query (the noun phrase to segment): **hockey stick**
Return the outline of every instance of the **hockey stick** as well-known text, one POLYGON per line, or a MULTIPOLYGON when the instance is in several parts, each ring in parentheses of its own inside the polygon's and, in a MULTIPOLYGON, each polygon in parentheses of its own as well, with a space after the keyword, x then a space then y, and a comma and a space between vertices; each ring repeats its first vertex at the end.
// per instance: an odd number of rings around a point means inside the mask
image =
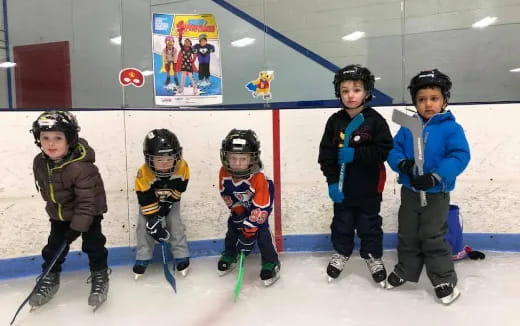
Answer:
MULTIPOLYGON (((359 113, 352 119, 345 129, 344 134, 344 140, 343 147, 348 146, 350 138, 353 132, 357 129, 362 125, 364 121, 364 117, 362 113, 359 113)), ((341 164, 339 179, 338 185, 341 192, 343 192, 344 175, 345 175, 346 164, 341 164)))
MULTIPOLYGON (((413 139, 414 145, 413 152, 414 150, 414 156, 415 164, 417 168, 418 175, 423 175, 423 166, 424 162, 423 149, 423 140, 422 135, 423 129, 423 125, 418 115, 415 117, 407 115, 407 114, 396 109, 394 109, 392 116, 392 121, 402 126, 407 128, 411 131, 413 139)), ((421 206, 424 207, 427 205, 426 195, 425 191, 420 191, 420 198, 421 206)))
POLYGON ((240 253, 239 262, 239 266, 238 277, 234 291, 234 301, 236 302, 237 299, 241 288, 242 287, 244 270, 244 259, 245 255, 244 252, 242 252, 240 253))
POLYGON ((173 275, 170 271, 169 269, 168 256, 168 245, 166 241, 161 241, 162 254, 163 260, 163 266, 164 274, 166 279, 170 284, 174 290, 175 294, 176 292, 176 283, 175 279, 173 275))
POLYGON ((66 240, 65 240, 58 249, 55 255, 48 266, 43 272, 40 278, 29 295, 22 303, 16 312, 13 318, 10 323, 11 326, 14 322, 17 316, 21 310, 29 300, 32 295, 39 290, 43 282, 45 277, 50 273, 50 271, 57 261, 67 246, 68 244, 66 240))

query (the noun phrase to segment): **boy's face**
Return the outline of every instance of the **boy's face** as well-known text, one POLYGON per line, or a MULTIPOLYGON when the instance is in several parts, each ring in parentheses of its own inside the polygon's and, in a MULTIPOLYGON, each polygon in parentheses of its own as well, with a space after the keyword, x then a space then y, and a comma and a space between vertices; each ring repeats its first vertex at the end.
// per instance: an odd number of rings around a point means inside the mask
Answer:
POLYGON ((203 46, 207 44, 207 40, 203 38, 201 40, 200 38, 199 44, 203 46))
POLYGON ((153 165, 156 170, 160 172, 169 172, 174 167, 175 159, 173 156, 154 156, 152 159, 153 165))
POLYGON ((229 165, 232 170, 245 170, 249 167, 251 160, 251 154, 237 153, 229 153, 228 156, 228 161, 229 165))
POLYGON ((349 109, 356 109, 360 107, 364 102, 367 95, 362 81, 356 81, 349 80, 341 82, 340 87, 340 95, 342 103, 349 109))
POLYGON ((40 139, 41 147, 44 153, 52 160, 59 160, 63 158, 68 152, 68 145, 65 134, 60 131, 40 131, 40 139))
POLYGON ((416 96, 415 104, 418 112, 424 119, 428 120, 434 115, 441 112, 444 109, 445 105, 444 97, 439 87, 434 87, 430 88, 424 88, 417 91, 416 96))

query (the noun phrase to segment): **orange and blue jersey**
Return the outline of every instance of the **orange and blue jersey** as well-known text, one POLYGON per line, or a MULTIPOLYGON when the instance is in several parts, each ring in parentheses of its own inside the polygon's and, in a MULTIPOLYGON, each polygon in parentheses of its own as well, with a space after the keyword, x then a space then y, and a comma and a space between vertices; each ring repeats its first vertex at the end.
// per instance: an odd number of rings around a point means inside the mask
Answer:
POLYGON ((237 215, 244 215, 247 219, 243 222, 256 231, 257 228, 269 227, 268 222, 268 218, 272 210, 274 197, 274 185, 272 180, 268 179, 262 171, 257 172, 245 179, 234 180, 230 174, 222 167, 219 173, 219 188, 221 196, 229 209, 237 215))

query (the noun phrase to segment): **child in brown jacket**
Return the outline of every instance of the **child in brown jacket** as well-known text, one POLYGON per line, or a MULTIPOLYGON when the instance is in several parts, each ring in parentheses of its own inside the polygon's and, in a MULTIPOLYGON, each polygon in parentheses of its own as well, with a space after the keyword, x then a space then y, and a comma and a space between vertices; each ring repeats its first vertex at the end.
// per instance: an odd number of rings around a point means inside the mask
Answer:
POLYGON ((29 299, 30 306, 40 306, 48 302, 58 290, 61 267, 69 250, 69 245, 81 235, 83 240, 82 249, 89 257, 91 291, 87 304, 97 307, 106 300, 109 286, 106 241, 101 229, 102 214, 107 211, 106 196, 101 176, 95 164, 95 152, 84 139, 77 137, 80 128, 74 115, 65 111, 49 111, 41 114, 33 123, 31 131, 41 152, 34 157, 33 170, 37 187, 46 203, 46 210, 50 218, 51 228, 48 240, 42 251, 43 261, 42 270, 47 270, 62 244, 66 241, 67 245, 40 286, 29 299))

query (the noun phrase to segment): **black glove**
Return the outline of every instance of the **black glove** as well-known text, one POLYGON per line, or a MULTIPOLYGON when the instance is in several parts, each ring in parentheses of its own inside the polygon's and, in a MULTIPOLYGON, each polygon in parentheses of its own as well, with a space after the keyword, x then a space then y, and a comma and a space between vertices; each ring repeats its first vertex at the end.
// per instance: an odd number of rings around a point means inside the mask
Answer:
POLYGON ((400 161, 398 165, 398 169, 403 173, 406 174, 411 177, 413 176, 414 169, 415 163, 414 159, 404 159, 400 161))
POLYGON ((70 244, 78 238, 81 234, 81 232, 74 230, 69 228, 66 232, 65 231, 64 237, 68 244, 70 244))
POLYGON ((246 217, 246 215, 244 214, 238 214, 234 212, 231 212, 231 214, 229 218, 230 222, 230 226, 234 227, 237 231, 241 231, 242 227, 243 227, 243 223, 246 217))
POLYGON ((427 174, 412 177, 411 182, 411 186, 418 190, 419 190, 423 191, 428 189, 434 187, 439 184, 439 180, 432 174, 431 173, 427 173, 427 174))
POLYGON ((159 242, 168 240, 170 235, 168 231, 163 227, 162 223, 165 218, 165 217, 160 216, 156 215, 147 220, 146 227, 146 228, 149 235, 159 242))
POLYGON ((236 244, 236 248, 238 252, 244 252, 247 256, 252 250, 256 242, 256 237, 247 238, 243 233, 241 233, 238 238, 236 244))

